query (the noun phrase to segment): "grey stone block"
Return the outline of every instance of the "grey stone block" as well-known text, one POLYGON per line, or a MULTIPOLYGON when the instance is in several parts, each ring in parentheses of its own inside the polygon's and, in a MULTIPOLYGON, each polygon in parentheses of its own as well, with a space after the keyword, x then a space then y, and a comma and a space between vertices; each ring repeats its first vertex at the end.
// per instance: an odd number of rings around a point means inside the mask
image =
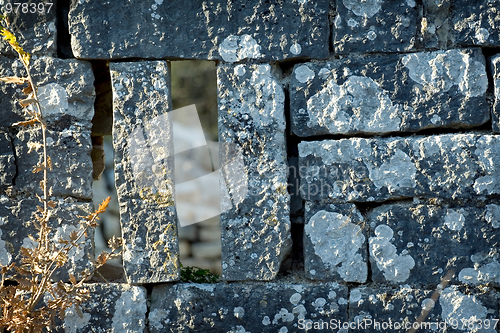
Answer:
MULTIPOLYGON (((17 200, 12 199, 5 196, 0 196, 0 264, 5 266, 14 261, 20 264, 21 260, 20 249, 23 247, 33 249, 38 245, 27 236, 31 235, 37 239, 38 231, 34 226, 35 219, 33 215, 37 210, 37 206, 43 207, 43 204, 35 198, 25 198, 17 200)), ((56 240, 60 239, 69 240, 69 236, 72 231, 78 231, 80 226, 80 218, 77 216, 86 216, 93 212, 92 205, 88 203, 76 202, 70 198, 64 200, 60 199, 55 201, 57 205, 56 209, 51 209, 52 218, 48 221, 53 231, 49 236, 52 239, 56 240)), ((92 228, 83 239, 86 242, 84 248, 74 249, 69 252, 69 260, 66 266, 54 273, 54 280, 69 281, 69 273, 73 274, 75 277, 79 277, 81 272, 85 269, 92 270, 93 266, 88 257, 94 258, 94 250, 93 243, 94 233, 92 228)), ((61 243, 57 245, 62 247, 61 243)))
POLYGON ((12 144, 12 140, 9 133, 0 131, 0 170, 2 170, 0 177, 0 194, 4 194, 4 193, 8 188, 13 186, 14 180, 17 174, 15 157, 14 153, 14 149, 12 144))
MULTIPOLYGON (((90 128, 94 112, 95 91, 93 86, 94 76, 89 62, 71 59, 61 59, 45 57, 31 61, 31 71, 34 83, 38 86, 39 99, 42 107, 44 115, 49 127, 62 131, 71 125, 75 125, 86 128, 90 128)), ((2 83, 0 85, 0 126, 10 126, 15 122, 25 120, 26 114, 17 101, 27 97, 20 91, 23 86, 2 83)), ((17 76, 22 77, 26 76, 24 68, 20 61, 1 57, 0 62, 0 77, 9 76, 17 76)))
POLYGON ((282 86, 275 76, 274 67, 266 65, 219 65, 218 70, 219 135, 221 170, 221 204, 222 258, 223 280, 272 280, 278 272, 282 261, 291 249, 289 195, 287 191, 287 168, 285 138, 285 121, 284 108, 285 96, 282 86))
POLYGON ((305 212, 306 224, 304 228, 304 268, 306 277, 315 280, 333 280, 347 282, 366 282, 368 274, 366 236, 364 219, 354 204, 320 204, 312 202, 307 202, 305 212))
POLYGON ((181 284, 156 286, 153 290, 151 298, 151 306, 148 319, 150 332, 179 332, 183 331, 208 333, 213 332, 296 332, 301 331, 313 321, 347 320, 347 304, 348 292, 347 288, 336 283, 310 284, 268 283, 234 283, 228 284, 221 283, 217 284, 181 284))
POLYGON ((454 34, 455 43, 462 46, 470 46, 474 45, 486 47, 497 47, 500 43, 500 31, 498 28, 500 24, 500 1, 496 0, 479 0, 472 2, 465 0, 457 0, 453 1, 452 18, 452 30, 454 34))
POLYGON ((489 283, 495 285, 500 285, 500 255, 497 245, 500 241, 500 206, 491 203, 483 208, 475 207, 445 207, 417 204, 395 204, 376 207, 367 218, 367 222, 370 226, 369 248, 372 274, 372 281, 379 283, 400 283, 437 285, 448 271, 456 272, 451 282, 475 285, 489 283))
POLYGON ((90 0, 73 2, 69 16, 72 49, 77 58, 97 58, 106 59, 129 58, 179 58, 217 60, 228 62, 234 62, 246 59, 255 59, 265 62, 300 57, 326 58, 328 54, 329 35, 328 12, 328 0, 323 0, 312 2, 303 1, 284 3, 274 0, 268 3, 230 3, 220 0, 204 3, 197 0, 181 1, 168 1, 121 3, 113 1, 90 0))
POLYGON ((500 191, 498 179, 500 160, 500 155, 497 151, 499 144, 499 137, 492 135, 458 134, 447 134, 424 137, 415 136, 404 138, 349 139, 301 142, 299 146, 299 161, 302 172, 301 177, 301 193, 304 199, 317 201, 324 200, 336 202, 342 201, 359 202, 381 201, 419 196, 427 198, 440 198, 446 201, 470 200, 479 201, 495 197, 500 191))
POLYGON ((113 283, 107 284, 94 283, 85 285, 91 296, 90 300, 82 304, 81 309, 84 317, 80 317, 77 311, 72 307, 66 310, 64 320, 58 319, 56 332, 62 332, 85 333, 90 331, 107 333, 118 332, 135 332, 137 333, 148 332, 146 324, 147 302, 147 292, 144 287, 113 283))
POLYGON ((494 133, 500 133, 500 54, 490 58, 490 68, 492 71, 493 82, 494 88, 494 103, 491 115, 492 121, 492 128, 494 133))
POLYGON ((378 331, 407 332, 413 327, 419 332, 461 332, 465 331, 472 332, 498 332, 494 328, 498 313, 498 293, 490 290, 480 292, 467 290, 462 287, 453 285, 442 290, 436 302, 432 297, 435 290, 421 289, 412 287, 408 285, 402 285, 398 288, 378 287, 359 287, 350 290, 349 301, 349 322, 351 326, 349 332, 374 332, 378 331), (427 317, 421 322, 417 321, 423 311, 427 312, 427 317))
MULTIPOLYGON (((21 47, 31 55, 57 57, 57 41, 56 16, 57 0, 53 0, 49 2, 42 2, 34 0, 26 0, 28 1, 18 2, 22 4, 17 6, 15 1, 6 1, 2 2, 2 15, 6 15, 10 22, 9 30, 14 33, 21 47), (11 4, 12 8, 9 13, 6 7, 7 4, 11 4)), ((0 54, 12 58, 18 58, 17 54, 7 42, 2 38, 0 41, 0 54)))
POLYGON ((423 16, 420 23, 420 33, 423 37, 424 43, 426 49, 449 49, 452 45, 451 20, 451 13, 450 9, 451 5, 451 0, 423 0, 423 16))
POLYGON ((129 283, 147 283, 166 282, 179 279, 179 256, 177 232, 177 221, 174 206, 173 171, 173 141, 170 117, 167 112, 171 109, 170 84, 170 74, 169 63, 162 61, 118 63, 110 63, 113 94, 114 121, 113 136, 115 155, 115 180, 120 206, 120 220, 123 238, 126 242, 123 257, 126 276, 129 283))
POLYGON ((376 0, 359 2, 354 0, 344 0, 342 1, 336 1, 336 15, 334 23, 333 45, 334 43, 335 53, 344 54, 355 52, 365 53, 370 52, 396 52, 411 51, 415 49, 417 34, 418 8, 416 2, 412 0, 403 2, 380 1, 376 0))
POLYGON ((376 134, 400 131, 411 132, 431 128, 469 128, 486 123, 490 118, 486 95, 488 84, 484 57, 479 49, 454 50, 416 53, 401 55, 355 57, 323 62, 313 62, 296 65, 291 78, 290 90, 292 130, 299 137, 328 134, 354 134, 361 133, 376 134))

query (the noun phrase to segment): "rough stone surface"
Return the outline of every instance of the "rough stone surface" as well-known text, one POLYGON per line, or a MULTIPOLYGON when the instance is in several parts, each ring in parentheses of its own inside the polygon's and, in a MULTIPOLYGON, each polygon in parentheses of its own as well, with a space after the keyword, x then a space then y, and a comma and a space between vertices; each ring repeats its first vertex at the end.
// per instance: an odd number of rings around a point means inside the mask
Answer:
MULTIPOLYGON (((9 30, 14 33, 21 47, 27 52, 33 55, 40 56, 48 56, 55 57, 57 54, 57 43, 56 16, 57 0, 50 1, 51 5, 47 2, 43 2, 32 0, 22 1, 18 9, 15 1, 3 1, 0 3, 2 15, 6 15, 9 19, 10 25, 9 30), (5 6, 12 3, 12 9, 9 14, 5 6)), ((18 58, 18 54, 14 51, 10 45, 1 38, 0 41, 0 54, 12 58, 18 58)))
POLYGON ((334 22, 333 35, 333 42, 336 53, 343 54, 348 54, 352 52, 358 52, 362 53, 371 52, 401 52, 414 50, 416 42, 417 34, 418 9, 414 0, 397 2, 378 0, 361 1, 353 0, 339 0, 335 2, 336 4, 336 14, 334 22))
MULTIPOLYGON (((62 131, 72 123, 82 123, 78 126, 91 127, 90 123, 94 115, 95 90, 93 85, 94 77, 90 63, 83 61, 71 59, 61 59, 46 57, 42 57, 32 61, 31 71, 34 82, 39 88, 39 97, 44 115, 50 128, 56 128, 62 131)), ((0 85, 0 126, 10 126, 15 122, 25 120, 25 114, 18 101, 27 97, 22 93, 19 85, 2 83, 0 85)), ((26 75, 22 63, 18 60, 0 57, 0 77, 11 76, 23 77, 26 75)))
POLYGON ((328 1, 297 1, 284 4, 274 0, 269 3, 230 3, 220 0, 208 2, 201 2, 197 0, 120 3, 115 1, 88 0, 73 2, 69 17, 72 49, 77 58, 102 58, 106 59, 129 58, 164 58, 168 57, 215 60, 234 62, 246 59, 255 59, 259 61, 279 60, 298 57, 326 58, 328 54, 328 1))
POLYGON ((492 128, 494 133, 500 133, 500 55, 496 55, 490 59, 493 81, 494 89, 494 93, 495 99, 493 107, 491 116, 492 120, 492 128))
POLYGON ((291 248, 289 206, 290 199, 287 190, 287 168, 285 138, 285 121, 284 108, 285 96, 282 86, 275 76, 274 67, 267 65, 219 65, 218 71, 219 127, 220 159, 222 167, 221 186, 221 202, 222 260, 223 278, 227 280, 272 280, 278 273, 281 263, 291 248))
POLYGON ((497 245, 500 241, 500 206, 491 203, 483 208, 471 207, 453 207, 416 204, 392 204, 378 207, 371 211, 367 219, 370 229, 369 245, 372 281, 382 283, 402 283, 432 285, 437 285, 448 271, 456 272, 451 282, 473 285, 484 284, 500 285, 500 255, 497 245))
POLYGON ((218 332, 300 332, 313 321, 328 321, 332 319, 343 321, 347 319, 348 292, 347 288, 336 283, 310 284, 268 283, 264 284, 252 283, 238 283, 222 284, 191 284, 161 285, 154 288, 152 293, 149 317, 150 332, 218 332))
POLYGON ((499 137, 492 135, 458 134, 447 134, 424 137, 415 136, 404 138, 384 138, 364 139, 360 138, 303 142, 299 144, 299 163, 303 171, 301 177, 301 194, 304 199, 319 201, 325 199, 331 201, 369 202, 419 196, 429 198, 441 198, 445 200, 483 200, 496 196, 500 191, 498 164, 500 166, 499 137))
POLYGON ((88 284, 85 286, 89 291, 91 296, 90 300, 82 304, 81 308, 83 315, 81 318, 74 307, 70 308, 66 310, 64 320, 58 320, 56 332, 67 333, 86 333, 91 331, 107 333, 119 332, 136 333, 148 332, 146 325, 147 301, 147 292, 144 287, 136 286, 132 286, 125 284, 109 283, 111 284, 88 284))
POLYGON ((174 203, 173 178, 173 142, 170 118, 167 112, 171 109, 170 84, 170 69, 168 63, 161 61, 130 63, 110 63, 113 94, 114 121, 113 136, 115 155, 115 180, 120 206, 120 219, 123 237, 126 242, 123 256, 125 272, 129 283, 144 283, 165 282, 179 279, 178 245, 177 238, 177 224, 174 203))
POLYGON ((8 132, 0 131, 0 170, 3 170, 0 174, 0 195, 5 193, 6 189, 12 188, 17 172, 16 168, 16 164, 13 145, 12 144, 12 140, 8 132))
POLYGON ((423 16, 420 22, 420 33, 424 40, 424 44, 427 49, 435 49, 439 48, 444 49, 449 49, 452 45, 451 20, 450 14, 451 0, 423 0, 423 16))
POLYGON ((311 202, 306 202, 305 215, 306 224, 304 228, 304 267, 306 277, 316 280, 329 280, 365 283, 368 275, 366 241, 367 237, 364 231, 364 218, 353 204, 319 204, 311 202))
POLYGON ((453 50, 445 51, 425 52, 400 55, 355 57, 324 62, 313 62, 296 65, 292 74, 290 88, 292 131, 299 136, 307 136, 329 134, 348 134, 367 133, 372 134, 402 131, 415 131, 431 128, 468 128, 486 123, 490 118, 486 95, 488 84, 484 57, 479 49, 453 50))
POLYGON ((499 28, 500 22, 500 0, 479 0, 472 2, 465 0, 453 0, 452 23, 452 29, 455 41, 458 45, 469 46, 474 45, 490 47, 498 47, 500 44, 500 32, 499 28))
POLYGON ((408 285, 400 285, 399 288, 376 287, 360 287, 351 289, 349 297, 349 321, 351 325, 349 332, 376 332, 380 331, 401 332, 407 332, 415 325, 419 332, 486 332, 493 333, 498 331, 494 328, 498 313, 498 293, 490 291, 484 292, 470 291, 466 292, 463 287, 450 286, 442 290, 439 300, 435 302, 431 297, 435 290, 417 289, 413 288, 408 285), (417 324, 417 319, 423 311, 428 312, 427 316, 421 324, 417 324))
MULTIPOLYGON (((32 215, 37 211, 36 206, 44 206, 35 198, 24 198, 14 199, 4 196, 0 196, 0 264, 5 266, 14 261, 20 264, 20 247, 35 248, 37 245, 27 237, 31 235, 36 238, 38 231, 33 225, 35 219, 32 215)), ((49 221, 53 231, 50 237, 55 240, 60 239, 69 240, 69 234, 73 231, 79 230, 80 225, 78 216, 85 216, 91 213, 93 210, 92 204, 77 202, 70 198, 64 200, 60 199, 55 201, 57 205, 56 209, 52 210, 52 217, 49 221)), ((85 269, 92 269, 92 265, 88 258, 94 256, 93 241, 94 231, 90 229, 85 238, 85 247, 78 249, 74 249, 69 252, 69 260, 67 265, 60 270, 54 275, 54 279, 60 279, 63 281, 69 281, 69 272, 77 277, 85 269)))

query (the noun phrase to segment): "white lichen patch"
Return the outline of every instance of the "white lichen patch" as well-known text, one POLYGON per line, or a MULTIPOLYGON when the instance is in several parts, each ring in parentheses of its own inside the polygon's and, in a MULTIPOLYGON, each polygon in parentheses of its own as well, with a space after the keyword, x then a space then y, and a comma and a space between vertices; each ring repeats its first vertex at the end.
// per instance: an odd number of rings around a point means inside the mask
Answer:
POLYGON ((461 270, 459 274, 458 279, 462 282, 466 284, 474 285, 481 284, 486 284, 492 282, 500 283, 500 263, 494 259, 493 261, 487 264, 482 265, 476 264, 474 268, 466 268, 461 270))
POLYGON ((444 224, 451 230, 456 231, 460 231, 463 227, 465 223, 465 217, 463 214, 464 212, 462 208, 458 211, 452 209, 448 209, 445 218, 444 224))
POLYGON ((443 93, 449 90, 454 86, 458 86, 458 89, 463 95, 471 97, 480 96, 486 92, 488 84, 485 65, 477 61, 470 59, 469 55, 458 50, 454 50, 416 53, 407 55, 402 58, 402 63, 409 71, 410 78, 416 82, 424 86, 424 88, 429 94, 443 93))
POLYGON ((481 43, 485 43, 488 41, 489 35, 490 35, 488 30, 484 28, 480 28, 479 25, 477 29, 476 28, 475 38, 481 43))
POLYGON ((261 47, 253 37, 246 34, 241 36, 231 35, 225 38, 218 48, 219 53, 225 62, 233 63, 245 59, 258 59, 262 57, 261 51, 261 47))
POLYGON ((416 172, 416 168, 410 157, 406 153, 399 149, 396 149, 395 153, 391 157, 389 161, 385 162, 379 167, 373 167, 368 164, 367 165, 369 172, 369 177, 376 187, 380 188, 383 187, 387 187, 388 191, 391 193, 402 188, 413 188, 417 185, 415 180, 416 172))
POLYGON ((8 266, 10 263, 12 259, 12 256, 6 247, 6 243, 5 241, 1 239, 2 235, 2 231, 0 228, 0 264, 3 266, 8 266))
POLYGON ((367 264, 359 252, 363 247, 365 243, 365 238, 359 226, 351 222, 349 217, 337 213, 321 210, 312 216, 304 230, 314 247, 315 254, 319 256, 324 264, 333 272, 337 272, 344 281, 355 282, 365 282, 367 277, 367 264))
POLYGON ((147 309, 146 300, 146 293, 144 288, 140 287, 131 286, 128 290, 124 291, 116 302, 114 312, 112 319, 113 332, 126 332, 128 333, 143 332, 145 325, 145 318, 147 309))
POLYGON ((478 328, 480 324, 484 324, 487 317, 487 308, 482 305, 481 301, 477 299, 474 295, 465 295, 458 291, 456 286, 446 288, 442 292, 439 300, 442 310, 442 320, 450 323, 454 322, 459 323, 467 323, 467 326, 462 326, 462 330, 470 332, 492 333, 496 332, 492 324, 489 329, 480 329, 478 328))
POLYGON ((486 206, 487 208, 484 219, 493 226, 492 227, 496 229, 500 227, 500 206, 495 204, 491 204, 486 206))
POLYGON ((42 86, 38 88, 38 97, 42 110, 44 110, 44 116, 49 117, 60 117, 68 112, 68 95, 64 87, 56 83, 49 83, 49 84, 42 86))
POLYGON ((358 0, 343 0, 343 5, 355 14, 355 15, 360 16, 366 18, 371 18, 380 11, 383 0, 366 0, 362 1, 358 0))
POLYGON ((396 247, 391 242, 394 234, 392 229, 386 225, 378 225, 375 230, 375 237, 369 237, 369 245, 370 255, 375 259, 378 269, 383 272, 384 277, 389 281, 396 282, 403 282, 407 280, 411 270, 415 265, 414 259, 409 255, 398 255, 396 247))
POLYGON ((233 313, 234 317, 241 319, 244 317, 245 313, 245 311, 243 307, 236 307, 233 309, 233 313))
MULTIPOLYGON (((393 105, 391 100, 387 91, 383 90, 373 79, 361 76, 350 76, 342 85, 338 85, 331 79, 324 88, 308 99, 307 104, 307 110, 309 114, 309 119, 307 125, 311 127, 318 125, 327 128, 330 133, 344 133, 354 131, 373 133, 396 131, 400 129, 401 119, 399 115, 402 109, 398 104, 393 105)), ((296 69, 296 76, 299 68, 307 66, 304 65, 296 69)))
POLYGON ((315 77, 315 75, 314 71, 310 69, 307 65, 302 65, 298 67, 296 67, 294 73, 295 73, 295 77, 298 81, 302 83, 306 83, 311 80, 315 77))
POLYGON ((299 55, 301 53, 302 49, 301 45, 297 43, 293 44, 290 48, 290 52, 295 55, 299 55))
POLYGON ((63 326, 65 333, 75 333, 79 331, 82 332, 85 327, 89 324, 91 317, 89 313, 82 312, 84 313, 78 314, 73 304, 73 306, 65 310, 65 313, 63 326))

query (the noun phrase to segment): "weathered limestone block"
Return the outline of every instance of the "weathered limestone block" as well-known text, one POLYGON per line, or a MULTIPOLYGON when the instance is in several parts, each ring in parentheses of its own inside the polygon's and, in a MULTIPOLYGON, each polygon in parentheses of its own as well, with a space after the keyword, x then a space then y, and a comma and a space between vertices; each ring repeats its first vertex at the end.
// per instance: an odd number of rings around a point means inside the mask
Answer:
POLYGON ((500 43, 500 31, 499 27, 500 23, 500 0, 477 0, 473 2, 465 0, 454 0, 452 14, 452 30, 454 34, 455 43, 464 46, 470 46, 474 45, 490 47, 497 47, 500 43))
POLYGON ((495 99, 491 115, 493 132, 496 133, 500 133, 500 55, 496 55, 490 59, 492 74, 494 82, 494 93, 495 99))
POLYGON ((295 332, 302 331, 314 321, 347 320, 348 288, 335 283, 309 284, 270 283, 191 284, 162 285, 154 287, 151 297, 151 305, 148 319, 150 332, 177 332, 187 330, 191 332, 215 333, 224 332, 295 332))
POLYGON ((423 0, 423 16, 420 23, 420 34, 423 36, 425 48, 429 49, 435 49, 439 48, 443 49, 447 49, 451 48, 452 44, 451 21, 451 14, 450 10, 451 4, 451 0, 423 0))
MULTIPOLYGON (((27 52, 33 55, 54 57, 57 56, 57 43, 56 14, 57 0, 42 2, 34 0, 21 1, 19 6, 15 1, 4 1, 0 2, 2 15, 6 15, 8 17, 10 24, 9 30, 14 32, 21 47, 27 52), (13 6, 9 11, 7 7, 8 4, 13 6)), ((0 41, 0 54, 12 58, 18 58, 18 55, 6 41, 2 38, 0 41)))
POLYGON ((358 202, 383 201, 418 196, 429 198, 441 198, 445 200, 484 200, 500 193, 499 173, 500 157, 500 140, 496 135, 448 134, 425 137, 389 138, 366 139, 360 138, 303 142, 299 144, 299 163, 301 170, 301 194, 304 199, 319 201, 324 199, 335 202, 343 201, 358 202))
MULTIPOLYGON (((38 199, 33 196, 29 198, 13 199, 1 195, 0 200, 0 264, 6 266, 13 261, 20 263, 21 256, 20 251, 21 247, 30 248, 34 248, 38 245, 27 237, 31 235, 36 238, 38 234, 38 230, 32 225, 36 221, 33 215, 37 210, 37 206, 44 206, 38 199)), ((69 240, 69 236, 71 232, 80 230, 80 219, 78 216, 86 216, 93 212, 93 204, 77 202, 71 198, 55 200, 57 207, 52 210, 52 217, 49 222, 53 232, 49 237, 57 241, 58 239, 69 240)), ((69 281, 69 272, 78 278, 84 269, 92 270, 93 266, 89 258, 94 256, 94 251, 93 242, 94 234, 93 229, 88 231, 87 236, 83 238, 85 244, 84 248, 74 249, 69 252, 69 260, 66 266, 54 273, 54 280, 69 281)))
POLYGON ((370 228, 369 247, 372 275, 372 281, 382 283, 400 283, 437 285, 448 271, 455 271, 452 281, 471 285, 486 284, 500 285, 500 275, 499 250, 497 245, 500 241, 500 205, 490 204, 483 208, 469 207, 444 207, 416 204, 396 204, 380 206, 371 211, 367 219, 370 228))
POLYGON ((0 194, 4 194, 5 190, 12 186, 17 173, 16 169, 16 165, 13 145, 12 144, 12 140, 9 134, 0 130, 0 170, 3 170, 0 174, 0 194))
POLYGON ((285 121, 284 108, 285 96, 282 86, 275 76, 274 67, 263 65, 219 65, 218 70, 219 134, 221 170, 221 204, 222 258, 223 280, 272 280, 278 273, 281 263, 291 248, 289 208, 289 195, 287 191, 287 169, 285 135, 285 121))
POLYGON ((220 60, 231 63, 245 59, 255 59, 262 61, 280 60, 299 57, 325 58, 328 56, 329 32, 328 16, 329 4, 328 0, 321 0, 312 2, 302 1, 283 3, 274 0, 270 2, 250 4, 243 2, 230 2, 219 0, 209 2, 189 1, 123 2, 95 0, 73 1, 69 16, 72 49, 77 58, 97 58, 106 59, 129 58, 178 58, 220 60))
MULTIPOLYGON (((42 57, 31 61, 31 71, 33 79, 38 88, 38 93, 44 116, 50 128, 57 129, 61 132, 73 125, 79 126, 86 129, 91 127, 91 122, 94 115, 95 90, 93 85, 94 77, 90 63, 83 61, 71 59, 62 59, 46 57, 42 57)), ((2 83, 0 85, 0 126, 10 126, 15 122, 25 120, 27 116, 17 101, 27 97, 21 91, 22 86, 2 83)), ((20 61, 7 58, 0 57, 0 77, 11 76, 17 76, 22 77, 26 76, 24 68, 20 61)))
POLYGON ((179 280, 177 225, 174 205, 173 164, 173 141, 170 117, 168 113, 171 109, 170 80, 170 72, 169 63, 162 61, 110 63, 113 94, 114 123, 113 136, 115 155, 115 180, 120 206, 120 217, 123 238, 126 242, 123 255, 125 272, 129 283, 152 283, 179 280))
POLYGON ((89 291, 91 296, 90 300, 82 304, 81 309, 84 317, 80 316, 74 307, 67 309, 63 320, 58 319, 56 332, 61 332, 86 333, 91 331, 108 333, 117 332, 138 332, 136 333, 148 332, 146 325, 147 301, 147 292, 144 287, 113 283, 107 284, 88 284, 85 286, 89 291))
POLYGON ((436 301, 431 298, 435 290, 413 288, 408 285, 402 285, 397 288, 382 287, 378 288, 370 287, 362 287, 351 289, 349 297, 349 314, 350 332, 376 332, 380 331, 401 332, 407 332, 412 328, 425 332, 487 332, 492 333, 497 332, 495 328, 498 314, 498 293, 491 291, 484 292, 466 291, 464 287, 450 286, 441 291, 439 299, 436 301), (421 323, 417 320, 423 311, 427 316, 421 323))
POLYGON ((352 134, 363 133, 376 134, 400 131, 411 132, 431 128, 468 128, 484 124, 490 119, 489 108, 486 99, 486 92, 488 85, 484 57, 479 49, 470 49, 427 52, 398 55, 355 57, 338 60, 297 64, 292 74, 290 87, 292 130, 298 137, 328 134, 352 134))
POLYGON ((343 0, 335 1, 336 5, 336 16, 334 21, 333 36, 332 36, 335 53, 346 54, 353 52, 367 53, 368 52, 401 52, 414 50, 417 36, 417 28, 418 14, 417 3, 413 0, 402 2, 398 2, 374 0, 369 1, 343 0))
POLYGON ((306 224, 304 228, 304 268, 306 277, 317 280, 332 280, 348 282, 366 282, 368 273, 367 258, 366 234, 364 230, 364 221, 363 217, 354 204, 320 204, 312 202, 306 202, 305 215, 306 224))

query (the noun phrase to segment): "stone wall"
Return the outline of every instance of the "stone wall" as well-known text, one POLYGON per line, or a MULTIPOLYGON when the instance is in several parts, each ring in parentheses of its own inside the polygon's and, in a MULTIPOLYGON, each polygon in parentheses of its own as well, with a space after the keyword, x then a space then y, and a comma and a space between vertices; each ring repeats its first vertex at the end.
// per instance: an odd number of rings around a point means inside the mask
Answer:
MULTIPOLYGON (((60 219, 53 221, 60 235, 71 230, 65 218, 90 208, 92 179, 91 137, 113 134, 115 174, 122 234, 126 241, 123 262, 126 282, 89 284, 94 299, 84 305, 84 317, 69 311, 58 329, 62 332, 311 332, 327 330, 338 332, 406 331, 420 321, 424 332, 500 332, 497 322, 500 317, 500 177, 500 139, 500 2, 495 0, 387 1, 380 0, 200 1, 120 1, 74 0, 69 7, 60 0, 49 15, 19 14, 12 19, 14 29, 21 31, 23 46, 35 53, 34 68, 49 122, 49 148, 54 157, 57 180, 53 195, 60 204, 60 219), (211 60, 217 62, 217 79, 221 204, 222 282, 214 284, 179 283, 179 247, 175 197, 170 62, 179 59, 211 60)), ((23 117, 12 96, 20 96, 12 86, 2 85, 0 108, 0 262, 16 261, 20 246, 32 246, 26 239, 30 226, 23 224, 31 213, 39 179, 29 170, 37 161, 37 153, 28 153, 27 144, 39 139, 35 130, 14 128, 10 125, 23 117)), ((5 45, 1 43, 0 76, 18 74, 22 67, 5 45)), ((80 270, 87 266, 84 253, 75 253, 70 270, 80 270)))

